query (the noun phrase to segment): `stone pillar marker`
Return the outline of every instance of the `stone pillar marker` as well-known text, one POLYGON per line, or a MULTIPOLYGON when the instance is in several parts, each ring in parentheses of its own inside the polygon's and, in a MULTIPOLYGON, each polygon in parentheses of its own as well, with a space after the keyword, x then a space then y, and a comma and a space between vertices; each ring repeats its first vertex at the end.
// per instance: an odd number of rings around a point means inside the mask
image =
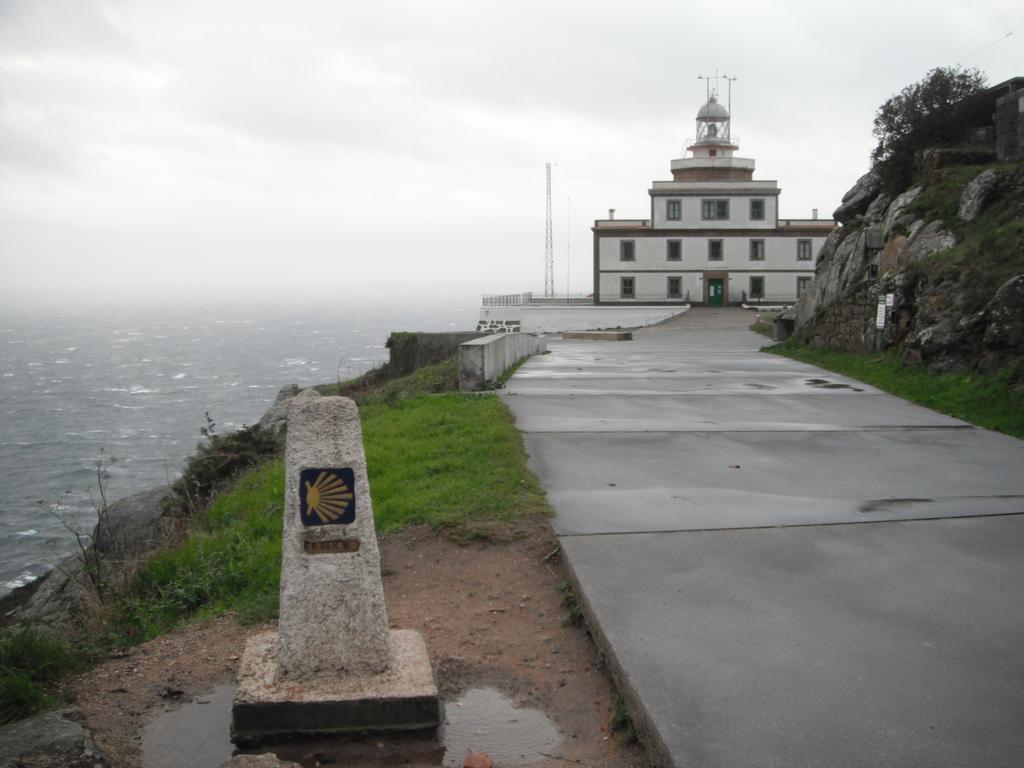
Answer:
POLYGON ((285 458, 285 494, 279 629, 249 639, 240 667, 232 720, 232 739, 238 743, 253 743, 287 736, 423 729, 436 728, 440 720, 439 700, 424 642, 416 630, 389 630, 380 571, 379 557, 358 410, 349 398, 321 397, 311 390, 296 397, 289 409, 285 458))

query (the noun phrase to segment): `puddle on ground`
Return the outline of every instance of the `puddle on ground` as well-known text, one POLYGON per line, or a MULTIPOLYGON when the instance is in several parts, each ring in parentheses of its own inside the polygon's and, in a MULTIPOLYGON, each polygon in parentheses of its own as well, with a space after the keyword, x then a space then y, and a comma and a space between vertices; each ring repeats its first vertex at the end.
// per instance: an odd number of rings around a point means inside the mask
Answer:
POLYGON ((897 498, 869 500, 864 502, 860 505, 859 510, 862 514, 867 514, 879 512, 884 513, 893 513, 897 511, 895 508, 932 503, 935 499, 927 498, 897 498))
POLYGON ((486 751, 496 765, 527 765, 542 758, 544 753, 555 749, 561 740, 558 732, 547 716, 539 710, 515 707, 512 701, 494 689, 481 688, 469 690, 457 700, 446 705, 443 738, 446 750, 443 766, 462 766, 467 751, 486 751))
POLYGON ((218 766, 232 754, 233 746, 229 737, 232 704, 235 690, 235 685, 219 685, 207 694, 196 696, 191 702, 163 710, 149 721, 144 728, 142 738, 142 764, 144 768, 209 768, 218 766))
POLYGON ((864 390, 859 388, 853 387, 847 384, 832 382, 822 379, 818 379, 807 379, 805 383, 808 385, 818 388, 831 389, 849 389, 856 392, 863 392, 864 390))
MULTIPOLYGON (((411 768, 457 768, 462 766, 466 753, 472 751, 487 752, 497 766, 528 766, 555 752, 562 740, 552 721, 540 710, 515 707, 513 701, 495 689, 475 688, 465 692, 459 699, 446 703, 444 721, 435 738, 392 736, 374 736, 342 742, 334 739, 307 740, 265 745, 243 751, 255 753, 273 752, 284 760, 290 760, 309 768, 324 764, 375 766, 405 765, 411 768)), ((142 741, 142 768, 208 768, 218 766, 235 751, 229 737, 234 685, 222 685, 188 703, 161 711, 145 725, 142 741)))

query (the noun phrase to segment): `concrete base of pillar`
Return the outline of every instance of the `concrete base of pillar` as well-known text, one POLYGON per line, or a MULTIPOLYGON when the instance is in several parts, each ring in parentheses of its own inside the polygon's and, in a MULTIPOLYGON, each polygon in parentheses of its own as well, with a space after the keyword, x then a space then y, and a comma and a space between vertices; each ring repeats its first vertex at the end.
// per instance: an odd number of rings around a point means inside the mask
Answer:
POLYGON ((440 723, 441 711, 438 693, 424 642, 418 632, 411 630, 391 630, 390 635, 390 669, 379 675, 338 675, 326 672, 321 678, 298 681, 279 681, 277 673, 277 632, 270 632, 252 637, 247 643, 239 671, 239 682, 233 706, 231 737, 236 744, 251 744, 303 736, 399 731, 421 731, 435 729, 440 723))

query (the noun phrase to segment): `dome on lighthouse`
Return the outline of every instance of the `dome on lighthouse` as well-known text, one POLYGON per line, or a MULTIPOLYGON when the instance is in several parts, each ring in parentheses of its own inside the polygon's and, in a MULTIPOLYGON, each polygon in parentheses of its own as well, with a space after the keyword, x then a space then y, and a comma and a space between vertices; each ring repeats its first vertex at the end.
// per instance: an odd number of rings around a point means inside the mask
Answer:
POLYGON ((717 121, 729 119, 730 116, 728 110, 718 102, 715 95, 711 95, 705 105, 701 107, 697 116, 697 120, 702 121, 717 121))

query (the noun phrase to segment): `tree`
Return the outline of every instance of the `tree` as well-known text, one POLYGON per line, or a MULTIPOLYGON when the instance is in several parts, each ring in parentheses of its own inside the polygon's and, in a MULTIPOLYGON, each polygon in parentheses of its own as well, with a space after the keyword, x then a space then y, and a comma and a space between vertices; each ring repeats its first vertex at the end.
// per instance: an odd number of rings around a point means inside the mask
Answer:
POLYGON ((889 192, 897 192, 912 183, 916 153, 927 148, 954 145, 967 139, 972 128, 985 123, 991 107, 983 97, 987 78, 978 69, 955 67, 934 68, 920 82, 909 85, 880 106, 875 117, 873 135, 880 141, 871 154, 874 169, 889 192))

